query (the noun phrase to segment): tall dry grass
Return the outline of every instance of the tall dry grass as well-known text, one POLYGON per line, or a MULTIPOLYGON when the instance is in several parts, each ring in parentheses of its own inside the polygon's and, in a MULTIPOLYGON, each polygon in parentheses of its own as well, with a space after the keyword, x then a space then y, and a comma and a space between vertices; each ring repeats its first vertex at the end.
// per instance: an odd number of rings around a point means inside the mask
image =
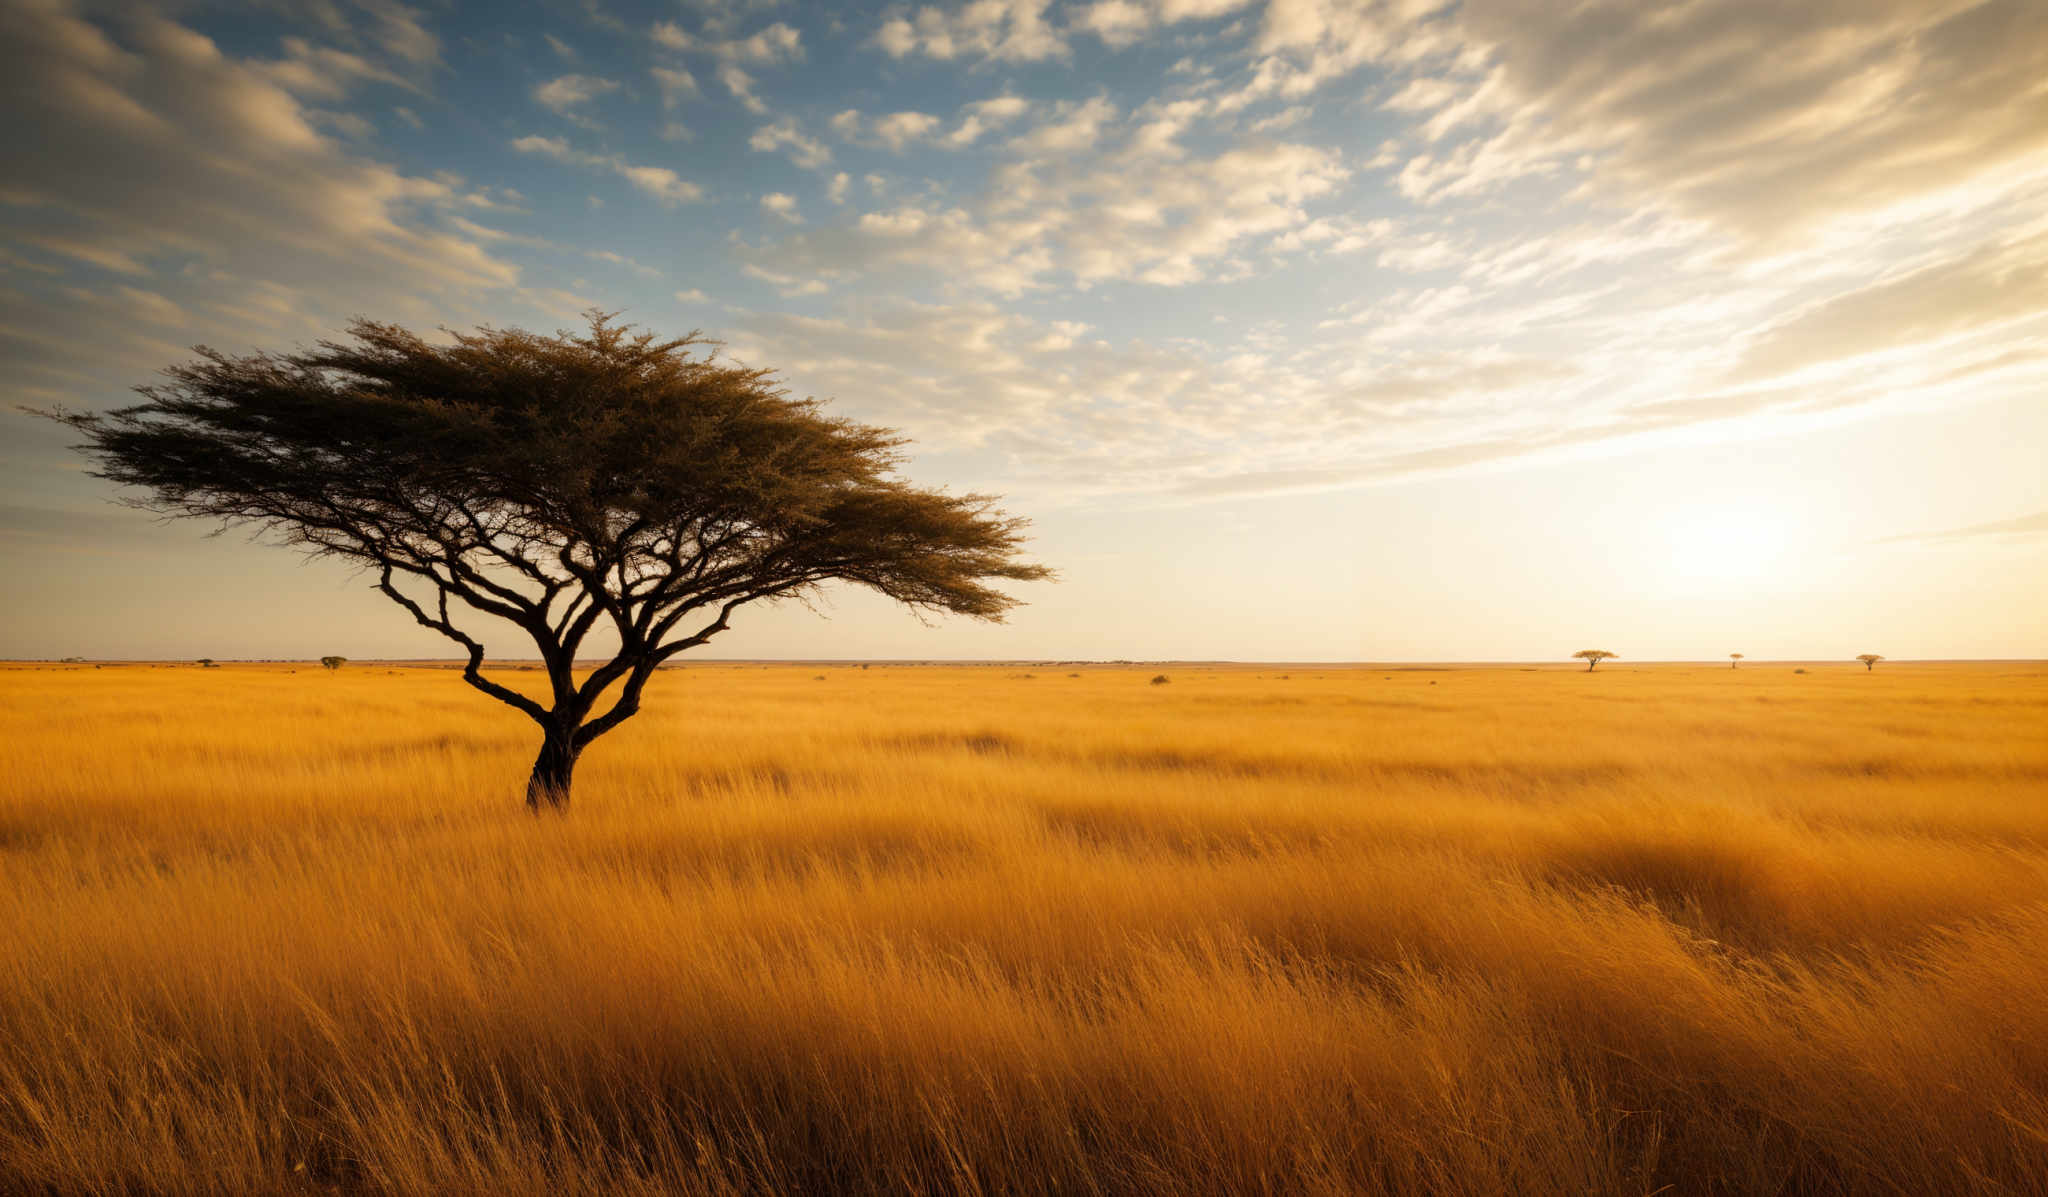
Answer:
POLYGON ((518 797, 533 738, 521 721, 436 670, 141 667, 0 669, 0 1192, 926 1193, 2045 1193, 2048 1182, 2048 670, 2035 664, 1740 670, 1279 669, 1089 669, 694 667, 661 677, 646 712, 586 757, 570 817, 532 819, 518 797))

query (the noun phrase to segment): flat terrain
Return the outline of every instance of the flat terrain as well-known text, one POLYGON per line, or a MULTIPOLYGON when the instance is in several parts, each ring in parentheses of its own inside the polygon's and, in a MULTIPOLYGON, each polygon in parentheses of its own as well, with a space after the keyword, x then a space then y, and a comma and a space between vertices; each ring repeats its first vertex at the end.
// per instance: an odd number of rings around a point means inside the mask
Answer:
POLYGON ((0 667, 0 1192, 751 1192, 2048 1193, 2048 667, 2036 664, 1636 667, 1599 670, 1184 667, 1152 668, 696 666, 657 678, 645 714, 590 750, 567 818, 528 816, 520 799, 537 733, 442 669, 298 666, 0 667))

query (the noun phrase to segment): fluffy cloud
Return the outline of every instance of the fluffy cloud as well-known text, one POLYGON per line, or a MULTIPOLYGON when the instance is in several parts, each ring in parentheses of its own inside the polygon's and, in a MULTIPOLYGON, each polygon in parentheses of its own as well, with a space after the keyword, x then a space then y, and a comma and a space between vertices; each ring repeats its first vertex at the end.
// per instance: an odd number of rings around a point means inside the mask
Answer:
POLYGON ((585 75, 571 74, 558 77, 535 87, 532 93, 534 100, 557 115, 580 124, 591 124, 581 109, 597 97, 618 90, 620 85, 616 81, 585 75))
POLYGON ((1061 104, 1055 118, 1012 140, 1009 147, 1015 152, 1039 156, 1072 154, 1092 149, 1106 125, 1117 117, 1117 107, 1105 98, 1098 96, 1082 102, 1061 104))
POLYGON ((70 396, 102 370, 132 382, 138 369, 176 359, 194 339, 239 347, 250 336, 302 336, 329 331, 340 318, 362 310, 438 321, 478 293, 517 287, 520 272, 473 237, 451 230, 435 214, 467 206, 460 180, 412 176, 352 152, 323 133, 300 95, 325 96, 350 81, 375 81, 433 61, 437 48, 402 11, 379 7, 354 35, 363 52, 401 56, 355 65, 300 44, 279 63, 237 59, 186 27, 144 12, 121 24, 116 37, 60 3, 33 3, 0 9, 0 98, 16 127, 0 161, 5 217, 20 268, 62 283, 31 294, 10 284, 0 289, 0 357, 14 395, 39 400, 70 396))
POLYGON ((726 61, 762 66, 801 61, 804 57, 800 31, 785 23, 778 21, 751 35, 741 38, 707 38, 691 35, 674 22, 662 21, 652 26, 651 35, 656 43, 670 50, 705 53, 726 61))
POLYGON ((937 59, 968 57, 1023 62, 1062 57, 1069 53, 1065 40, 1047 20, 1048 0, 976 0, 950 12, 931 6, 919 9, 913 17, 896 16, 883 21, 873 43, 896 59, 919 53, 937 59))
POLYGON ((817 169, 831 162, 832 152, 824 143, 803 133, 792 118, 785 118, 756 130, 749 140, 749 148, 759 152, 788 151, 791 161, 806 169, 817 169))
MULTIPOLYGON (((1535 397, 1578 378, 1570 365, 1543 358, 1447 355, 1369 360, 1294 362, 1256 348, 1256 335, 1238 343, 1161 345, 1094 338, 1086 321, 1036 321, 989 302, 954 304, 882 303, 833 318, 760 311, 742 317, 731 350, 741 360, 775 362, 804 393, 827 394, 851 414, 902 428, 927 452, 992 451, 1005 463, 1004 490, 1066 496, 1123 493, 1206 495, 1329 486, 1456 464, 1468 450, 1473 461, 1512 455, 1541 440, 1539 417, 1495 426, 1482 448, 1464 443, 1473 414, 1498 406, 1505 396, 1535 397), (1272 430, 1285 427, 1298 433, 1277 444, 1272 430)), ((1549 444, 1579 443, 1616 433, 1597 429, 1554 433, 1549 444)))
POLYGON ((916 201, 863 213, 854 225, 793 236, 755 253, 780 269, 843 270, 911 266, 944 273, 958 284, 1009 295, 1046 285, 1061 274, 1083 285, 1119 280, 1175 285, 1206 278, 1219 261, 1254 240, 1311 225, 1307 202, 1332 193, 1348 174, 1335 154, 1302 144, 1251 145, 1201 158, 1114 152, 1065 158, 1050 155, 1051 144, 1093 145, 1112 111, 1106 102, 1088 100, 1021 138, 1017 150, 1031 156, 1000 169, 980 203, 968 206, 916 201), (1086 139, 1072 131, 1086 125, 1086 139))

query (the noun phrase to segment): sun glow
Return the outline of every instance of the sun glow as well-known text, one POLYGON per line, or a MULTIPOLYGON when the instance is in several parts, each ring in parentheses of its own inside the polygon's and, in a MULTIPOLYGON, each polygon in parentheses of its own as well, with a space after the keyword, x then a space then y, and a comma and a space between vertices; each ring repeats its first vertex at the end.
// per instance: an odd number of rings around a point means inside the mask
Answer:
POLYGON ((1794 513, 1783 507, 1763 502, 1731 503, 1719 502, 1685 507, 1674 512, 1662 522, 1658 535, 1668 550, 1668 570, 1673 579, 1692 589, 1750 589, 1781 574, 1795 541, 1794 513))

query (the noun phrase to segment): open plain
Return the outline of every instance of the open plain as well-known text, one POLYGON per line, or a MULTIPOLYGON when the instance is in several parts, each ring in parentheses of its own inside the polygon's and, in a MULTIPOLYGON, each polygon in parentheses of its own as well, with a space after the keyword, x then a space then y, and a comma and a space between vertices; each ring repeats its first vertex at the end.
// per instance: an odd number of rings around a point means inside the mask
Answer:
POLYGON ((1745 664, 1741 667, 928 666, 695 665, 658 676, 643 715, 588 751, 569 813, 534 818, 520 801, 534 728, 441 669, 380 666, 8 666, 0 678, 0 1192, 531 1193, 2048 1193, 2048 668, 2038 663, 1745 664))

